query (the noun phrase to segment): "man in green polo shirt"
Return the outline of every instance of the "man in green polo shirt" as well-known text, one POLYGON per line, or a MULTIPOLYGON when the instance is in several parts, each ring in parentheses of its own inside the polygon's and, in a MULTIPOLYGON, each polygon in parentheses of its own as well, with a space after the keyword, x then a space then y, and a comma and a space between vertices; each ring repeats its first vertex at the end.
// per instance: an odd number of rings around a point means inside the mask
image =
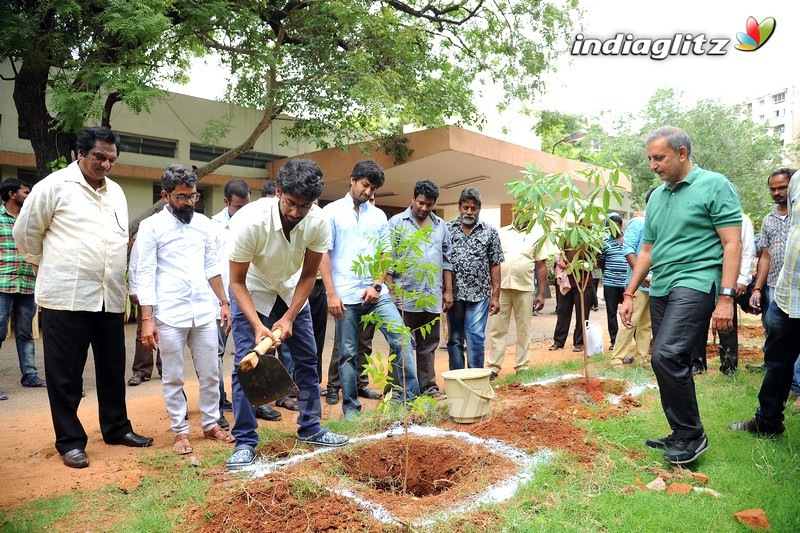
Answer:
POLYGON ((684 464, 694 460, 709 447, 699 414, 692 372, 692 346, 702 336, 710 314, 713 331, 731 330, 736 283, 741 255, 741 204, 735 189, 725 176, 701 168, 691 162, 691 141, 684 130, 674 127, 661 127, 646 139, 649 166, 665 183, 654 191, 647 206, 643 244, 626 291, 620 313, 623 324, 630 328, 634 293, 651 268, 650 308, 654 342, 651 363, 659 385, 663 410, 672 430, 670 436, 645 441, 648 447, 665 450, 664 459, 672 464, 684 464))

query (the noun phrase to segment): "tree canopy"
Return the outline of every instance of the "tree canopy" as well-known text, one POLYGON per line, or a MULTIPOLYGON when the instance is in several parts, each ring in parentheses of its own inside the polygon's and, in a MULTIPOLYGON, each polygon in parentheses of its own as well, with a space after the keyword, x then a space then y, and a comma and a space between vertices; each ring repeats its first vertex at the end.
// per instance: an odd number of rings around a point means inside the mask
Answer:
POLYGON ((607 161, 616 156, 630 171, 632 183, 632 199, 636 205, 643 207, 645 194, 650 188, 661 184, 661 180, 649 168, 644 140, 649 133, 662 126, 671 125, 683 128, 689 135, 692 142, 692 161, 702 167, 722 174, 729 178, 739 193, 744 211, 756 222, 771 208, 766 188, 766 178, 774 170, 781 166, 782 152, 780 141, 766 125, 754 123, 738 105, 726 105, 714 100, 702 100, 690 107, 681 104, 681 93, 673 89, 659 89, 650 99, 642 111, 636 114, 629 114, 619 119, 614 128, 619 135, 606 137, 601 143, 601 156, 607 161))
POLYGON ((10 72, 3 72, 3 79, 15 82, 14 98, 22 126, 30 133, 40 175, 47 174, 47 163, 61 155, 70 158, 70 136, 86 125, 99 122, 108 124, 112 106, 120 102, 136 111, 147 111, 149 102, 160 95, 164 81, 184 78, 190 57, 217 54, 230 73, 226 98, 234 103, 263 110, 262 119, 252 132, 242 132, 242 143, 197 170, 200 178, 249 149, 278 115, 285 114, 298 118, 286 130, 291 137, 310 139, 322 147, 395 134, 408 124, 429 128, 447 123, 475 123, 481 120, 474 104, 476 80, 490 79, 504 88, 502 96, 489 95, 501 106, 514 99, 529 99, 542 88, 540 75, 566 47, 578 1, 554 2, 546 0, 458 0, 454 1, 384 0, 283 0, 103 0, 52 0, 40 2, 13 0, 0 13, 0 53, 10 60, 10 72))

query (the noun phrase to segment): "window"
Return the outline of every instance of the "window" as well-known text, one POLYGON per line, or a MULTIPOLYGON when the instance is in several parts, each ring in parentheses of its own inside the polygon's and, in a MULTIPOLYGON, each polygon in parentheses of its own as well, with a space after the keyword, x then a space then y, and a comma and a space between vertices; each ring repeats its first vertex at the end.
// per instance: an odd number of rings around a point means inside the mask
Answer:
MULTIPOLYGON (((279 160, 286 156, 252 151, 242 154, 226 164, 250 168, 258 168, 263 169, 268 162, 279 160)), ((195 144, 190 144, 190 159, 197 161, 208 162, 229 150, 227 148, 213 147, 195 144)))
MULTIPOLYGON (((204 188, 198 188, 197 192, 201 193, 201 197, 195 204, 195 211, 198 213, 205 214, 205 208, 206 194, 207 190, 204 188)), ((161 190, 162 190, 160 182, 153 183, 153 202, 154 204, 162 199, 161 196, 161 190)))
POLYGON ((759 116, 759 120, 762 121, 764 121, 765 117, 766 116, 762 114, 762 115, 759 116))
POLYGON ((781 125, 777 125, 774 129, 775 133, 780 134, 784 133, 785 129, 785 125, 783 124, 779 124, 781 125))
POLYGON ((785 101, 786 93, 785 91, 772 95, 772 103, 775 104, 780 103, 785 101))
POLYGON ((35 171, 33 170, 21 168, 17 168, 17 179, 32 185, 38 182, 39 180, 35 171))
POLYGON ((128 134, 119 134, 120 138, 120 153, 129 153, 174 158, 176 154, 177 141, 153 138, 128 134))

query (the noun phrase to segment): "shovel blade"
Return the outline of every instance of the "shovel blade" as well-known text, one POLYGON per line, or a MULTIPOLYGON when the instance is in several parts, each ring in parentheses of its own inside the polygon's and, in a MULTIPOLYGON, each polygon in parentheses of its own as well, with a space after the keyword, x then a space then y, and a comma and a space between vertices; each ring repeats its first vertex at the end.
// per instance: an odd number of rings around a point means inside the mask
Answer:
POLYGON ((299 390, 289 374, 279 360, 275 356, 266 355, 259 357, 258 363, 255 368, 249 371, 244 371, 237 367, 238 380, 246 397, 255 408, 289 395, 297 393, 299 390))

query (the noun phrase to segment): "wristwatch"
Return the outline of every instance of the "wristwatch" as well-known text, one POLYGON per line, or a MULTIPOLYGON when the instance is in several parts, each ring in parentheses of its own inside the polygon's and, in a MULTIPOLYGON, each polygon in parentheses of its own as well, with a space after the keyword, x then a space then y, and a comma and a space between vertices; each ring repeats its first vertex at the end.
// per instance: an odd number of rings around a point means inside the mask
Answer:
POLYGON ((722 296, 726 296, 735 297, 736 293, 735 289, 731 288, 723 287, 719 289, 719 295, 722 296))
POLYGON ((381 293, 383 285, 379 283, 376 283, 372 285, 372 288, 379 293, 381 293))

